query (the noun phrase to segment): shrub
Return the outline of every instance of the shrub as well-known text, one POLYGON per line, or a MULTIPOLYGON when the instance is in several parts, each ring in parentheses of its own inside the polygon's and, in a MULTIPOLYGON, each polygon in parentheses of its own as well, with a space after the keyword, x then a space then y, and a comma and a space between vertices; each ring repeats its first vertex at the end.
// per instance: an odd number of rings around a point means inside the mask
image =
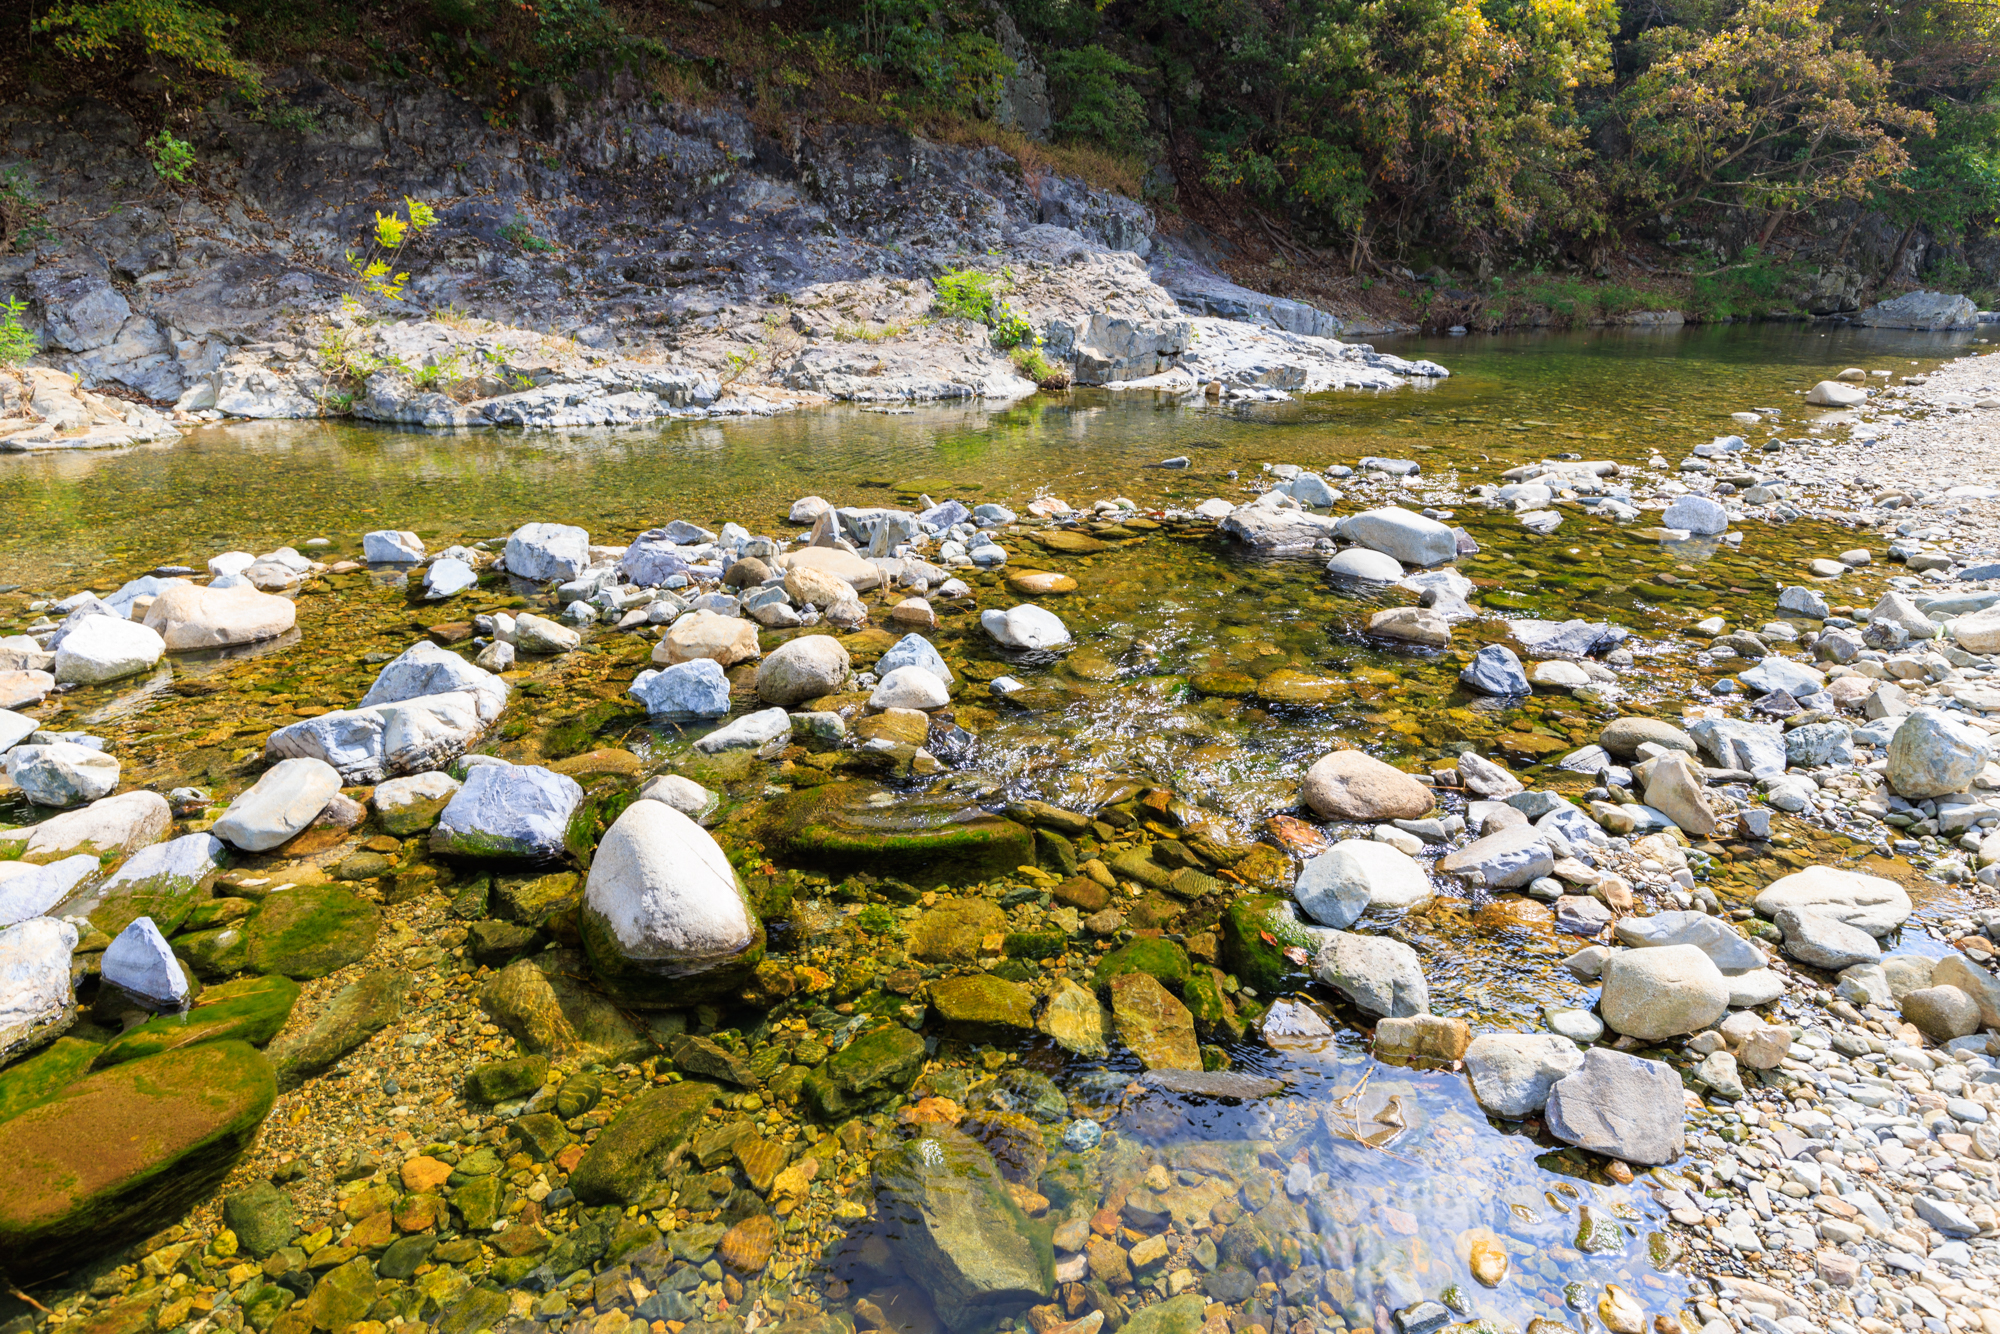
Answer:
POLYGON ((1022 345, 1033 346, 1036 340, 1031 326, 1006 304, 1003 294, 1012 288, 1012 271, 1003 269, 999 274, 969 269, 943 273, 934 280, 936 312, 943 317, 964 319, 985 325, 992 330, 992 341, 998 348, 1007 349, 1022 345))
POLYGON ((40 350, 36 337, 22 325, 21 316, 29 308, 26 301, 11 297, 0 303, 0 364, 12 364, 24 361, 40 350))

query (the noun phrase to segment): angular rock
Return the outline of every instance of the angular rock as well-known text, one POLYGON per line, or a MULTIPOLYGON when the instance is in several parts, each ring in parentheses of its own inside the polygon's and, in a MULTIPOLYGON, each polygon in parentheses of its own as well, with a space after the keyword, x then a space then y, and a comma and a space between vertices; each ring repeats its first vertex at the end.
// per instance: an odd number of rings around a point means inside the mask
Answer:
POLYGON ((1693 946, 1707 955, 1724 974, 1738 974, 1765 967, 1767 961, 1760 950, 1723 919, 1692 910, 1664 912, 1650 916, 1626 916, 1617 923, 1616 934, 1620 941, 1636 949, 1681 945, 1693 946))
POLYGON ((719 1093, 715 1085, 693 1081, 649 1089, 631 1101, 595 1140, 570 1174, 569 1185, 580 1201, 594 1205, 634 1203, 653 1183, 659 1170, 699 1124, 719 1093))
POLYGON ((802 1086, 803 1098, 815 1116, 824 1121, 835 1121, 863 1112, 908 1089, 922 1069, 927 1055, 924 1039, 904 1026, 888 1025, 860 1034, 815 1069, 802 1086))
POLYGON ((1407 1017, 1380 1019, 1375 1026, 1371 1049, 1378 1059, 1407 1063, 1447 1064, 1461 1060, 1465 1055, 1472 1036, 1464 1019, 1421 1014, 1407 1017))
POLYGON ((1061 979, 1051 994, 1038 1023, 1039 1030, 1072 1054, 1092 1059, 1101 1059, 1108 1054, 1106 1035, 1109 1025, 1106 1015, 1093 992, 1068 979, 1061 979))
POLYGON ((730 685, 720 663, 704 657, 678 663, 661 670, 642 670, 626 693, 636 700, 653 716, 690 719, 726 717, 730 707, 730 685))
POLYGON ((573 779, 537 765, 478 765, 469 770, 461 787, 444 807, 429 838, 433 853, 471 858, 547 862, 561 858, 569 822, 583 798, 583 788, 573 779))
POLYGON ((451 692, 366 708, 339 710, 291 724, 272 733, 265 743, 265 758, 273 762, 290 758, 313 758, 332 766, 346 784, 373 784, 387 777, 436 769, 461 755, 485 731, 478 698, 466 692, 451 692))
POLYGON ((1531 685, 1519 658, 1512 650, 1503 645, 1490 645, 1479 650, 1471 662, 1460 673, 1460 681, 1473 690, 1484 695, 1504 697, 1531 693, 1531 685))
POLYGON ((1110 979, 1111 1007, 1119 1040, 1132 1051, 1146 1069, 1201 1070, 1202 1063, 1190 1011, 1148 973, 1135 971, 1118 974, 1110 979))
MULTIPOLYGON (((573 652, 581 645, 581 636, 576 630, 552 620, 530 613, 523 613, 516 617, 513 632, 513 643, 519 654, 558 655, 573 652)), ((585 620, 594 619, 594 613, 585 620)))
POLYGON ((791 719, 784 708, 773 706, 738 718, 727 725, 695 740, 696 749, 706 754, 714 754, 733 749, 755 749, 792 733, 791 719))
POLYGON ((1907 799, 1916 800, 1967 791, 1993 754, 1987 735, 1937 709, 1926 707, 1911 712, 1896 729, 1888 748, 1886 777, 1892 790, 1907 799))
POLYGON ((149 917, 135 918, 104 951, 101 966, 101 981, 118 988, 149 1010, 184 1010, 190 1000, 187 979, 162 934, 149 917))
POLYGON ((443 772, 431 772, 386 780, 376 785, 371 798, 379 823, 386 832, 397 837, 404 837, 431 829, 462 784, 443 772))
POLYGON ((1785 735, 1778 727, 1727 718, 1708 718, 1696 722, 1691 729, 1693 738, 1715 761, 1717 767, 1747 771, 1761 779, 1776 777, 1784 772, 1788 763, 1788 747, 1785 735))
POLYGON ((82 809, 66 812, 29 828, 19 855, 24 862, 44 863, 84 852, 106 858, 129 855, 156 842, 168 829, 173 814, 166 800, 157 793, 141 790, 101 799, 82 809))
POLYGON ((502 562, 509 574, 538 583, 572 580, 589 566, 589 534, 582 528, 560 524, 539 522, 524 525, 511 535, 504 550, 502 562))
POLYGON ((1406 1017, 1428 1012, 1428 991, 1418 954, 1408 945, 1383 937, 1361 936, 1342 931, 1328 933, 1313 962, 1314 976, 1337 991, 1363 1012, 1384 1017, 1406 1017))
POLYGON ((1390 556, 1405 565, 1425 567, 1452 563, 1457 557, 1457 538, 1451 528, 1436 520, 1397 507, 1385 507, 1356 514, 1340 521, 1337 531, 1342 538, 1390 556))
POLYGON ((1583 1066, 1583 1052, 1572 1039, 1555 1034, 1489 1033, 1473 1038, 1463 1057, 1475 1098, 1489 1114, 1513 1120, 1525 1119, 1542 1111, 1555 1082, 1583 1066))
POLYGON ((963 1330, 989 1323, 1000 1313, 1017 1311, 1047 1300, 1055 1290, 1050 1253, 1031 1242, 1031 1227, 1015 1203, 991 1154, 974 1139, 944 1127, 926 1127, 922 1135, 883 1152, 874 1162, 877 1214, 883 1234, 905 1273, 925 1292, 937 1317, 948 1330, 963 1330))
POLYGON ((1322 925, 1344 930, 1369 908, 1415 909, 1430 901, 1434 893, 1422 866, 1407 854, 1385 843, 1363 839, 1350 839, 1339 842, 1305 864, 1294 887, 1294 896, 1307 916, 1322 925))
POLYGON ((0 863, 0 927, 11 926, 51 912, 78 885, 97 873, 99 866, 98 858, 87 854, 79 854, 47 865, 33 866, 18 862, 0 863))
POLYGON ((32 804, 53 807, 67 807, 104 798, 116 790, 121 770, 120 761, 105 752, 68 742, 60 742, 44 745, 16 745, 3 756, 6 773, 32 804))
POLYGON ((488 724, 498 717, 508 701, 511 687, 500 677, 427 640, 420 640, 383 667, 357 707, 362 709, 453 693, 465 693, 474 699, 480 720, 488 724))
POLYGON ((1669 1164, 1684 1151, 1684 1107, 1680 1080, 1666 1064, 1598 1047, 1588 1050, 1581 1068, 1557 1081, 1551 1089, 1544 1117, 1550 1133, 1560 1140, 1595 1153, 1646 1166, 1669 1164))
POLYGON ((1772 655, 1761 660, 1753 667, 1737 674, 1744 685, 1762 694, 1784 691, 1796 698, 1815 693, 1824 688, 1826 681, 1825 673, 1798 661, 1772 655))
POLYGON ((1518 888, 1553 872, 1554 856, 1540 832, 1529 827, 1515 827, 1484 837, 1441 858, 1437 864, 1439 871, 1466 877, 1490 889, 1518 888))
POLYGON ((1795 959, 1832 971, 1839 971, 1858 964, 1871 963, 1880 958, 1880 948, 1874 936, 1862 929, 1850 925, 1828 912, 1807 908, 1782 907, 1772 918, 1784 936, 1784 952, 1795 959))
POLYGON ((923 668, 948 684, 955 679, 951 669, 933 645, 921 634, 911 633, 896 642, 876 663, 874 669, 878 677, 884 677, 903 666, 915 666, 923 668))
POLYGON ((341 790, 341 776, 332 766, 317 758, 283 759, 265 772, 252 787, 237 796, 211 828, 216 836, 242 850, 260 852, 280 846, 311 824, 341 790))
POLYGON ((412 564, 422 562, 426 555, 425 543, 416 533, 405 530, 376 530, 363 534, 363 560, 373 563, 389 563, 412 564))
POLYGON ((633 1006, 677 1008, 740 986, 763 958, 764 930, 724 853, 709 834, 679 811, 659 801, 638 801, 627 808, 603 835, 591 864, 579 924, 591 966, 608 995, 633 1006))

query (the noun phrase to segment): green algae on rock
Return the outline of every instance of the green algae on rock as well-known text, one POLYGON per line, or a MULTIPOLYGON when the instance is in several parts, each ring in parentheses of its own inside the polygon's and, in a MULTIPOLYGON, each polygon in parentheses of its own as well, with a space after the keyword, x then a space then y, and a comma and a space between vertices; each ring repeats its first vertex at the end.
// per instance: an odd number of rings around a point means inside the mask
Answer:
POLYGON ((1181 992, 1190 975, 1190 963, 1186 950, 1175 942, 1157 937, 1138 937, 1104 957, 1098 964, 1093 975, 1093 984, 1107 989, 1118 976, 1134 972, 1147 974, 1173 992, 1181 992))
POLYGON ((64 1035, 45 1048, 0 1071, 0 1122, 55 1098, 68 1086, 86 1073, 103 1048, 102 1044, 64 1035))
POLYGON ((311 1026, 302 1031, 286 1034, 268 1049, 280 1088, 289 1090, 325 1070, 400 1016, 407 977, 394 969, 372 969, 337 992, 311 1026))
POLYGON ((999 1039, 1033 1031, 1034 997, 1025 986, 988 974, 970 974, 938 980, 930 989, 931 1005, 948 1028, 966 1037, 999 1039))
POLYGON ((0 1124, 0 1162, 6 1162, 10 1186, 0 1194, 0 1250, 15 1281, 26 1282, 146 1235, 174 1220, 218 1185, 251 1141, 278 1093, 271 1064, 248 1043, 221 1040, 136 1060, 87 1076, 47 1101, 0 1124))
POLYGON ((886 1239, 895 1247, 904 1268, 927 1292, 939 1319, 950 1329, 967 1329, 1047 1299, 1053 1294, 1053 1257, 1046 1224, 1031 1223, 1005 1189, 1005 1179, 989 1151, 970 1136, 940 1127, 926 1127, 924 1134, 877 1156, 874 1172, 878 1211, 886 1239))
POLYGON ((641 1092, 600 1134, 570 1174, 570 1187, 579 1199, 592 1204, 629 1204, 639 1197, 667 1156, 682 1144, 720 1093, 714 1084, 687 1082, 641 1092))
POLYGON ((775 852, 804 861, 818 871, 860 870, 901 879, 921 888, 1004 876, 1037 859, 1033 831, 1013 821, 948 798, 906 798, 888 806, 871 804, 869 799, 883 790, 870 783, 833 783, 784 795, 770 802, 764 814, 765 841, 775 852))
POLYGON ((338 885, 303 885, 269 896, 245 927, 249 966, 262 973, 281 973, 298 981, 321 977, 364 958, 373 947, 382 916, 378 907, 338 885))
POLYGON ((126 1031, 107 1045, 95 1061, 95 1068, 102 1068, 203 1042, 237 1039, 261 1048, 276 1035, 290 1015, 299 994, 299 984, 281 975, 247 977, 208 988, 186 1014, 159 1016, 126 1031))
POLYGON ((807 1105, 820 1120, 835 1121, 870 1109, 907 1090, 920 1072, 927 1054, 923 1038, 907 1028, 891 1025, 860 1034, 810 1073, 800 1090, 807 1105))
POLYGON ((1232 901, 1223 912, 1221 947, 1224 966, 1263 996, 1280 996, 1307 974, 1309 963, 1296 962, 1286 954, 1287 949, 1304 949, 1309 957, 1318 943, 1297 917, 1291 900, 1252 894, 1232 901))

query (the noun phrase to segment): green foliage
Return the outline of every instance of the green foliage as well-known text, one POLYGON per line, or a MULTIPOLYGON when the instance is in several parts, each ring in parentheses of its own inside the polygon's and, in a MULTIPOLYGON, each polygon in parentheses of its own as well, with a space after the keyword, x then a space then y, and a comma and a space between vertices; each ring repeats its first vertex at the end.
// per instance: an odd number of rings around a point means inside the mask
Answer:
POLYGON ((1031 326, 1007 305, 1003 295, 1013 287, 1012 271, 1003 269, 999 274, 968 269, 943 273, 934 280, 934 307, 937 314, 946 318, 961 318, 985 325, 992 330, 991 340, 996 347, 1007 350, 1024 344, 1032 347, 1036 340, 1031 326))
POLYGON ((1696 277, 1693 282, 1689 313, 1706 320, 1763 316, 1788 304, 1783 291, 1795 276, 1791 268, 1752 247, 1745 250, 1742 261, 1696 277))
MULTIPOLYGON (((853 53, 854 64, 878 79, 886 78, 909 85, 914 107, 968 115, 997 101, 1003 77, 1012 67, 986 29, 991 21, 981 9, 949 0, 860 0, 858 13, 833 25, 834 31, 853 53)), ((895 93, 877 90, 877 110, 894 114, 902 100, 895 93)))
POLYGON ((143 59, 170 68, 176 67, 187 76, 210 76, 227 80, 252 101, 262 99, 263 87, 259 71, 235 53, 228 40, 228 31, 238 20, 196 0, 59 0, 48 12, 31 23, 32 32, 53 34, 56 50, 68 58, 87 61, 143 59))
POLYGON ((401 302, 410 274, 395 271, 394 264, 411 238, 428 230, 436 224, 436 214, 427 204, 406 196, 404 202, 407 218, 393 209, 388 215, 377 211, 369 249, 364 256, 350 250, 345 253, 346 262, 366 293, 401 302))
POLYGON ((1069 370, 1049 362, 1039 348, 1029 343, 1023 343, 1012 350, 1011 358, 1017 370, 1026 378, 1044 388, 1067 388, 1069 381, 1069 370))
POLYGON ((540 236, 533 231, 531 223, 525 219, 517 217, 498 229, 500 234, 519 249, 537 253, 553 251, 556 247, 556 243, 540 236))
POLYGON ((1076 49, 1051 52, 1047 60, 1047 77, 1056 112, 1054 131, 1061 136, 1089 140, 1114 151, 1139 147, 1146 127, 1146 102, 1132 80, 1148 73, 1145 69, 1094 43, 1076 49))
POLYGON ((34 335, 22 325, 21 316, 29 309, 26 300, 11 297, 0 303, 0 365, 12 364, 27 360, 39 350, 39 345, 34 335))
POLYGON ((855 923, 859 931, 870 936, 886 936, 895 932, 899 920, 891 908, 881 904, 872 904, 863 908, 856 916, 855 923))
POLYGON ((169 130, 162 128, 145 146, 157 177, 165 184, 186 184, 196 158, 191 144, 174 136, 169 130))

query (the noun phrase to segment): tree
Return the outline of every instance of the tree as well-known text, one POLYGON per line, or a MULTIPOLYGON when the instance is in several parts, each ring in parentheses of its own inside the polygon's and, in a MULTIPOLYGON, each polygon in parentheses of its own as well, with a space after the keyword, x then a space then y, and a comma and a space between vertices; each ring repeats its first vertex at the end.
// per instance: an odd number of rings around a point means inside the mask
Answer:
POLYGON ((234 83, 240 92, 256 101, 263 95, 259 71, 236 54, 228 40, 228 31, 238 20, 195 0, 58 0, 48 13, 33 22, 32 31, 51 33, 58 53, 75 60, 128 59, 139 57, 178 68, 184 75, 218 77, 234 83))
POLYGON ((1891 97, 1887 70, 1862 52, 1837 45, 1834 26, 1820 18, 1818 0, 1751 0, 1728 27, 1707 36, 1678 27, 1659 28, 1640 36, 1649 64, 1621 94, 1616 105, 1630 136, 1634 157, 1618 183, 1634 200, 1669 213, 1700 204, 1768 211, 1765 240, 1788 212, 1842 200, 1857 201, 1907 170, 1912 162, 1902 137, 1934 132, 1930 114, 1898 105, 1891 97))

